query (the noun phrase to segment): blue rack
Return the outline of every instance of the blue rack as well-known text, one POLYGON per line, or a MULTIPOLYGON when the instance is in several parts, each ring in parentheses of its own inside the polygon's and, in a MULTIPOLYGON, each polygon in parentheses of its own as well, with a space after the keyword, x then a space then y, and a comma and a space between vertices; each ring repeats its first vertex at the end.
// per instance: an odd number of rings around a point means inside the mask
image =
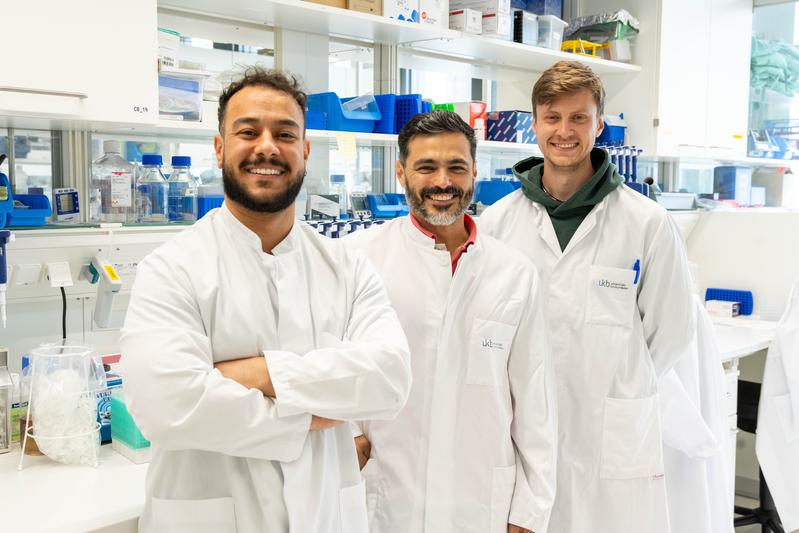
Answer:
POLYGON ((387 193, 385 194, 369 194, 365 197, 374 218, 394 218, 406 215, 410 212, 404 194, 394 193, 387 193))
POLYGON ((751 315, 753 311, 753 296, 751 291, 734 290, 715 288, 707 288, 705 296, 705 301, 714 300, 733 302, 738 302, 742 305, 740 311, 742 315, 751 315))

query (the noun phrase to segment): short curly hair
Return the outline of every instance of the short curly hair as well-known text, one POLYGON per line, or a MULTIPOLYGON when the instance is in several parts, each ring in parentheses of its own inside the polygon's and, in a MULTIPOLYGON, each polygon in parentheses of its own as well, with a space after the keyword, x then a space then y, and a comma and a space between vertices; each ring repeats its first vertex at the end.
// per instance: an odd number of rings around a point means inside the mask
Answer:
POLYGON ((218 130, 222 134, 227 105, 230 99, 239 91, 249 86, 262 86, 286 93, 296 101, 302 111, 304 120, 307 103, 307 97, 300 80, 296 77, 274 69, 267 69, 260 66, 249 66, 241 76, 233 80, 222 92, 219 98, 218 114, 218 130))
POLYGON ((597 106, 597 114, 600 118, 604 113, 605 91, 601 79, 588 67, 576 61, 559 61, 543 73, 534 86, 532 96, 533 117, 536 118, 536 106, 549 104, 559 97, 585 89, 590 91, 597 106))

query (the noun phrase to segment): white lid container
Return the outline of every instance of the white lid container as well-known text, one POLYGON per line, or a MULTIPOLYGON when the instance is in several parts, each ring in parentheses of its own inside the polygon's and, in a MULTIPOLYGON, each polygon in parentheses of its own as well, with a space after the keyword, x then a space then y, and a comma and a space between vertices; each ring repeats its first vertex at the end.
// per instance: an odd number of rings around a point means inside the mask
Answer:
POLYGON ((538 17, 538 46, 555 50, 560 50, 563 39, 563 35, 568 23, 552 15, 543 15, 538 17))

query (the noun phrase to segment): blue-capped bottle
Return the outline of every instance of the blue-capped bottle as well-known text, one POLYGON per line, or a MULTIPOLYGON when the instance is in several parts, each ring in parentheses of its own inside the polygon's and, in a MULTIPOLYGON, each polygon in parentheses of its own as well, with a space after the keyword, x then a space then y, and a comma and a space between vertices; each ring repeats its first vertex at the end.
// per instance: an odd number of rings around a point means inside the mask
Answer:
POLYGON ((192 223, 197 220, 197 205, 198 187, 197 180, 191 175, 191 158, 187 156, 173 156, 171 160, 172 172, 168 180, 168 217, 170 222, 187 222, 192 223))
POLYGON ((168 184, 161 170, 163 160, 161 154, 143 154, 142 163, 136 183, 135 206, 136 222, 146 224, 163 224, 167 222, 168 206, 167 194, 168 190, 168 184))

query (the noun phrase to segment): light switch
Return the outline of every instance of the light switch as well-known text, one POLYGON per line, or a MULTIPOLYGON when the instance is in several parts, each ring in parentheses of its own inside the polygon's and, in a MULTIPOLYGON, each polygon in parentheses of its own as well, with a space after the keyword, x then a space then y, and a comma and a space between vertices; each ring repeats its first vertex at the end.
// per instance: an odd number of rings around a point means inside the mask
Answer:
POLYGON ((68 287, 73 285, 73 280, 70 268, 69 263, 64 261, 65 262, 52 262, 46 264, 47 272, 47 276, 50 282, 51 287, 68 287))
POLYGON ((29 286, 38 284, 40 280, 42 271, 42 264, 15 264, 10 279, 13 286, 29 286))

